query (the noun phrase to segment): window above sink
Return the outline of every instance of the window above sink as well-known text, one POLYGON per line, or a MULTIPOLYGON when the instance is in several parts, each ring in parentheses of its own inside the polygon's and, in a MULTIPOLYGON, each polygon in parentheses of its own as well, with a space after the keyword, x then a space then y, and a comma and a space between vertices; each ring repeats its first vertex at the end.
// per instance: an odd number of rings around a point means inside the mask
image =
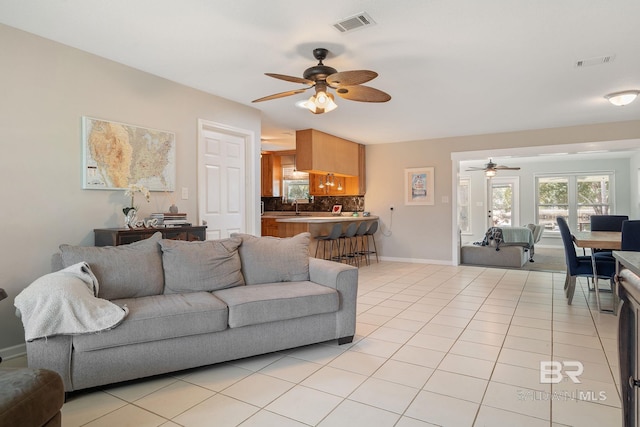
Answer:
POLYGON ((282 167, 283 201, 290 203, 300 199, 309 199, 310 195, 309 190, 309 173, 296 170, 295 161, 295 156, 291 155, 286 155, 281 158, 282 167))

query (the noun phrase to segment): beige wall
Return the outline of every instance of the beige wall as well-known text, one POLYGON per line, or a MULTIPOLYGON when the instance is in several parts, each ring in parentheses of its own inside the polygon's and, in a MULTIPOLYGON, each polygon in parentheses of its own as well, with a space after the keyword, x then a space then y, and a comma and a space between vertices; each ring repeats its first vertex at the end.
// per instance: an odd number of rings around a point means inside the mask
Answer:
MULTIPOLYGON (((3 243, 0 255, 0 287, 9 292, 9 297, 0 303, 0 355, 8 355, 25 341, 22 326, 14 314, 13 298, 34 279, 50 271, 50 257, 61 243, 93 245, 93 229, 121 225, 121 210, 126 201, 121 191, 81 190, 81 119, 83 115, 169 131, 176 133, 177 159, 177 189, 188 187, 190 195, 189 200, 180 200, 180 191, 176 192, 178 205, 193 221, 197 220, 196 156, 197 122, 200 118, 251 131, 256 135, 255 152, 259 157, 260 115, 258 110, 170 82, 107 60, 4 26, 0 25, 0 48, 2 63, 0 74, 0 148, 0 183, 1 193, 0 224, 3 243)), ((150 204, 140 204, 142 214, 168 210, 170 197, 162 193, 153 192, 150 204)), ((253 208, 257 212, 260 193, 257 187, 250 189, 253 208)), ((259 165, 257 156, 252 171, 257 176, 259 165)))
MULTIPOLYGON (((367 193, 365 197, 365 209, 380 216, 382 234, 378 235, 377 241, 379 252, 384 258, 420 262, 452 263, 453 235, 452 204, 453 200, 452 153, 518 147, 535 147, 552 145, 627 140, 640 138, 640 121, 635 121, 506 133, 459 137, 367 146, 366 154, 367 174, 367 193), (403 172, 405 168, 435 166, 435 206, 404 206, 404 193, 403 172), (393 215, 389 209, 389 205, 394 205, 393 215), (443 202, 443 197, 448 197, 448 203, 443 202)), ((631 180, 637 180, 637 174, 631 172, 631 180)), ((630 213, 634 213, 633 197, 630 213)), ((634 207, 637 213, 637 194, 634 207)), ((630 189, 637 191, 637 183, 630 189)))

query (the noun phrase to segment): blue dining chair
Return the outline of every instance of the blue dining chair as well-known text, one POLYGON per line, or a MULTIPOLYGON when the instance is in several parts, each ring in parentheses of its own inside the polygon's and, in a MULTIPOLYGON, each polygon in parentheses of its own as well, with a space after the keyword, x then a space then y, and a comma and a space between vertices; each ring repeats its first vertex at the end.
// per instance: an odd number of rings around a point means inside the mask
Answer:
MULTIPOLYGON (((614 231, 619 232, 622 230, 622 226, 623 222, 629 219, 627 215, 592 215, 590 218, 590 231, 614 231)), ((604 249, 592 248, 592 252, 611 254, 612 251, 608 249, 604 249)))
POLYGON ((640 251, 640 220, 627 220, 622 223, 622 231, 621 250, 626 251, 640 251))
MULTIPOLYGON (((561 235, 565 251, 565 257, 567 268, 567 274, 564 287, 566 297, 568 298, 568 304, 571 305, 575 289, 576 277, 593 277, 593 269, 591 256, 577 256, 571 233, 565 218, 557 217, 557 222, 561 235)), ((612 257, 600 256, 595 257, 596 269, 599 278, 606 278, 611 280, 615 273, 615 261, 612 257)))

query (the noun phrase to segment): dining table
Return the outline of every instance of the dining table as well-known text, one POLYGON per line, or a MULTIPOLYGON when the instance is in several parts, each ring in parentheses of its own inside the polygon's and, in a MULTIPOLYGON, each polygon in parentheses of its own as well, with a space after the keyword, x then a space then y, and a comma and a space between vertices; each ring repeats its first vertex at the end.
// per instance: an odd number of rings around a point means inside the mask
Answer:
MULTIPOLYGON (((597 307, 599 311, 614 312, 615 310, 601 310, 599 292, 598 279, 594 249, 620 250, 621 247, 622 233, 613 231, 578 231, 573 233, 572 234, 575 245, 579 247, 592 249, 591 253, 591 257, 593 272, 593 281, 595 290, 597 307)), ((611 290, 615 293, 615 288, 611 290)))

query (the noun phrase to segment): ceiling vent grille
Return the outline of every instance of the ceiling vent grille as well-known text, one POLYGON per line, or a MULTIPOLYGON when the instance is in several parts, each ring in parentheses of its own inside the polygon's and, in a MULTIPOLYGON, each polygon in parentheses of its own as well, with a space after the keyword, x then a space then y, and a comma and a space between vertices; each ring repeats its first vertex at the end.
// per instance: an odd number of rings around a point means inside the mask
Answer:
POLYGON ((353 16, 345 18, 338 22, 332 25, 338 30, 343 33, 363 28, 368 26, 375 25, 375 23, 368 13, 363 12, 353 16))
POLYGON ((615 59, 615 55, 611 54, 613 55, 609 55, 578 60, 575 64, 576 68, 581 68, 589 66, 600 65, 606 64, 611 62, 615 59))

